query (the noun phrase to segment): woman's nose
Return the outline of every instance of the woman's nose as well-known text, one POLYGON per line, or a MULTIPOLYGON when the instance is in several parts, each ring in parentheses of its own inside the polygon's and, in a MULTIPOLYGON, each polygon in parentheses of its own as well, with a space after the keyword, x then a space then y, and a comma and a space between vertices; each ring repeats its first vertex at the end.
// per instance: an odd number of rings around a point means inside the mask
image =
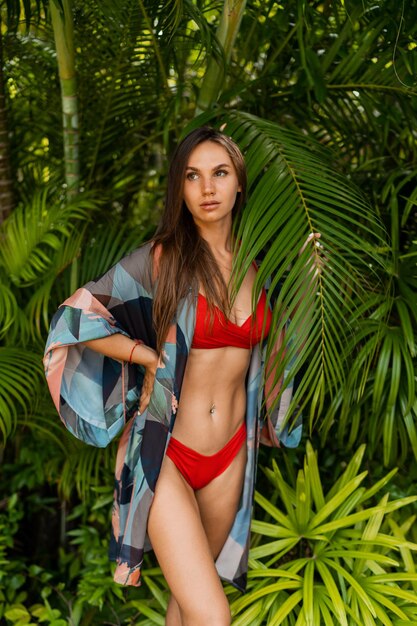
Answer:
POLYGON ((214 193, 215 189, 214 182, 211 176, 206 178, 202 178, 202 190, 204 195, 210 195, 214 193))

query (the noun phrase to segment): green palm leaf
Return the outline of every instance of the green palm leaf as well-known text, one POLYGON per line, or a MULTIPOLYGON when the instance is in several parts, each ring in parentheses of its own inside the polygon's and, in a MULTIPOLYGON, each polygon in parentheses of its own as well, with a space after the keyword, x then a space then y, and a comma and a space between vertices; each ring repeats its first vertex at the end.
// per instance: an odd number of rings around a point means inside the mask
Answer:
POLYGON ((300 495, 308 490, 323 494, 321 498, 311 498, 307 523, 304 523, 306 497, 287 497, 292 491, 290 487, 283 488, 284 479, 277 480, 276 470, 266 473, 279 500, 275 505, 267 497, 256 495, 256 501, 265 512, 268 522, 254 521, 254 530, 258 533, 251 554, 247 593, 244 598, 231 596, 231 604, 234 617, 240 616, 252 606, 267 597, 272 601, 268 623, 296 623, 298 619, 314 625, 322 619, 326 625, 334 623, 342 624, 394 624, 396 618, 408 616, 417 599, 411 590, 417 583, 417 576, 412 565, 411 551, 417 551, 417 545, 405 540, 414 520, 410 517, 400 530, 398 524, 391 524, 392 534, 385 533, 391 512, 417 501, 413 496, 390 501, 385 485, 395 472, 390 473, 367 491, 360 485, 364 477, 360 472, 360 463, 364 455, 363 445, 354 455, 343 474, 326 494, 322 487, 315 453, 310 443, 304 460, 303 481, 299 477, 296 492, 300 495), (365 502, 379 491, 384 492, 377 505, 366 507, 365 502), (285 510, 288 505, 293 508, 293 516, 285 510), (399 609, 393 610, 394 598, 399 604, 399 609), (291 538, 291 531, 294 539, 286 544, 286 537, 291 538), (277 537, 277 541, 269 541, 270 536, 277 537), (300 518, 305 528, 300 529, 300 518), (271 531, 275 524, 276 534, 271 531), (267 541, 261 542, 264 534, 267 541))
POLYGON ((168 604, 166 594, 161 589, 153 580, 152 578, 144 575, 144 581, 149 588, 153 596, 159 605, 165 612, 168 604))
POLYGON ((27 415, 33 407, 43 385, 43 369, 40 356, 29 351, 10 347, 0 347, 0 433, 5 441, 14 431, 19 417, 27 415))
POLYGON ((50 322, 50 314, 55 311, 65 298, 69 291, 63 297, 61 283, 56 281, 68 267, 70 269, 68 273, 72 275, 72 268, 77 269, 77 261, 85 236, 85 227, 81 227, 78 233, 73 233, 71 237, 67 239, 62 239, 60 247, 54 255, 52 265, 48 272, 45 272, 42 283, 37 285, 26 305, 26 313, 28 318, 32 322, 31 326, 32 336, 35 338, 43 337, 44 332, 48 330, 50 322))
POLYGON ((304 571, 303 588, 303 606, 304 618, 307 626, 314 626, 314 604, 313 600, 314 594, 314 585, 315 565, 313 560, 310 560, 307 564, 304 571))
POLYGON ((82 27, 80 31, 83 53, 80 57, 80 73, 89 77, 79 85, 81 106, 84 112, 86 128, 95 129, 85 138, 87 188, 101 186, 108 187, 112 200, 117 198, 125 202, 127 194, 133 194, 145 186, 148 174, 160 160, 161 145, 169 146, 170 134, 178 134, 176 123, 179 107, 184 105, 183 90, 189 80, 188 72, 198 72, 205 62, 207 54, 219 54, 219 47, 203 12, 191 0, 170 0, 163 3, 146 0, 106 0, 98 3, 83 3, 78 8, 78 20, 82 27))
POLYGON ((36 192, 29 203, 22 203, 3 224, 0 234, 2 241, 0 252, 0 263, 5 269, 13 283, 20 287, 32 284, 43 277, 46 271, 50 269, 56 252, 62 247, 61 238, 69 238, 80 222, 88 221, 95 206, 92 202, 86 199, 78 198, 71 203, 64 205, 61 201, 52 201, 47 188, 41 191, 36 192))
POLYGON ((303 596, 303 593, 300 589, 292 594, 282 603, 280 607, 275 614, 270 617, 269 622, 269 626, 277 626, 282 623, 286 617, 290 614, 301 601, 303 596))
POLYGON ((236 270, 244 272, 253 260, 264 252, 257 279, 257 296, 262 284, 268 277, 272 277, 272 287, 280 288, 274 312, 273 329, 268 340, 270 350, 288 319, 292 315, 292 340, 275 359, 277 367, 276 380, 291 363, 289 378, 305 366, 304 379, 296 393, 288 414, 310 401, 310 427, 322 411, 325 394, 332 393, 345 379, 343 355, 349 336, 349 326, 356 300, 364 296, 361 274, 368 261, 381 262, 374 249, 384 244, 384 234, 373 212, 359 191, 334 170, 330 163, 330 156, 319 144, 311 143, 301 134, 286 130, 272 123, 246 114, 234 112, 221 117, 227 123, 227 130, 238 142, 246 154, 249 178, 249 200, 236 234, 240 244, 236 270), (320 232, 326 259, 322 270, 313 285, 311 274, 312 263, 317 262, 318 248, 309 247, 300 255, 300 251, 310 232, 320 232))
POLYGON ((328 593, 328 595, 332 602, 333 610, 341 624, 347 626, 346 609, 338 588, 331 573, 325 563, 320 560, 317 563, 317 568, 323 581, 328 593))
POLYGON ((233 621, 234 626, 257 626, 262 624, 263 612, 263 603, 260 601, 254 603, 243 613, 239 617, 233 621))
POLYGON ((116 219, 104 225, 99 225, 94 229, 89 229, 87 238, 85 228, 81 229, 68 239, 64 239, 61 246, 54 256, 51 269, 45 273, 42 283, 38 285, 29 300, 26 309, 27 316, 32 322, 32 335, 39 338, 49 327, 50 317, 57 308, 68 296, 72 292, 80 286, 102 274, 125 255, 139 245, 144 235, 142 230, 132 228, 116 219))
POLYGON ((0 283, 0 339, 7 335, 9 329, 15 321, 18 314, 18 306, 16 298, 11 288, 5 283, 0 283))
MULTIPOLYGON (((77 441, 73 437, 69 443, 70 452, 61 462, 61 468, 60 489, 65 498, 69 499, 74 489, 84 502, 90 502, 96 497, 91 488, 103 485, 103 482, 110 483, 114 470, 116 451, 115 445, 111 445, 105 448, 93 448, 77 441)), ((66 434, 69 440, 71 435, 66 434)))
POLYGON ((134 607, 140 611, 140 613, 151 619, 150 620, 149 623, 153 625, 164 626, 165 622, 164 616, 159 612, 151 608, 146 600, 133 600, 130 604, 134 607))
POLYGON ((53 460, 55 463, 60 461, 67 456, 72 447, 72 441, 64 434, 62 425, 55 411, 53 415, 39 412, 41 407, 36 407, 36 411, 32 412, 28 419, 20 418, 17 421, 18 426, 32 431, 35 438, 41 441, 51 441, 56 447, 56 453, 53 460), (58 455, 58 449, 61 455, 58 455))
POLYGON ((93 237, 87 239, 84 243, 82 254, 80 259, 77 280, 77 287, 99 276, 106 271, 123 257, 141 244, 148 233, 142 229, 134 228, 130 225, 121 223, 116 219, 101 226, 95 230, 93 237))

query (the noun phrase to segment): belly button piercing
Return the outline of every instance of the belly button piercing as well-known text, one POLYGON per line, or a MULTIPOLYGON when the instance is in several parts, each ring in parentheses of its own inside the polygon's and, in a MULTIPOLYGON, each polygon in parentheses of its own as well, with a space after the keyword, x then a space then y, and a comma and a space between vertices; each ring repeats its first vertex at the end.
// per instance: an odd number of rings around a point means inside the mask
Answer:
POLYGON ((210 414, 213 415, 215 411, 215 406, 213 403, 209 411, 210 414))

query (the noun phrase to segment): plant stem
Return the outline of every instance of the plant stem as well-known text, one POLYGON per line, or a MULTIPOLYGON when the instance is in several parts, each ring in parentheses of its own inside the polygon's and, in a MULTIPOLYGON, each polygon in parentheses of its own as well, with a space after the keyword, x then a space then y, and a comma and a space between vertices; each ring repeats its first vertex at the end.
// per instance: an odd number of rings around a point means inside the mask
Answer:
POLYGON ((0 225, 10 213, 14 205, 10 160, 9 139, 8 130, 3 71, 3 50, 2 43, 1 20, 0 21, 0 225))
POLYGON ((79 139, 78 116, 78 102, 76 86, 75 57, 73 38, 73 26, 71 0, 62 0, 62 12, 55 2, 50 3, 51 16, 57 55, 58 67, 61 89, 63 120, 64 157, 65 171, 65 178, 67 186, 67 197, 73 197, 78 193, 80 181, 79 166, 79 139))
POLYGON ((216 102, 221 92, 224 82, 227 66, 230 60, 235 40, 238 33, 241 21, 246 5, 246 0, 225 0, 221 19, 216 34, 218 41, 222 48, 224 55, 222 60, 213 55, 211 57, 201 86, 196 109, 196 115, 208 109, 216 102))

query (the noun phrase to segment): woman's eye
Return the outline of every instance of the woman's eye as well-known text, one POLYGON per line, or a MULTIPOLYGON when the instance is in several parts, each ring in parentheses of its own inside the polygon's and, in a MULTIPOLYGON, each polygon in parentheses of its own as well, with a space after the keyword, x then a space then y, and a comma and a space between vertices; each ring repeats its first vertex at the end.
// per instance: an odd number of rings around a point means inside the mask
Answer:
POLYGON ((186 176, 187 180, 188 180, 192 181, 197 179, 198 177, 197 173, 195 172, 188 172, 186 176))
POLYGON ((224 177, 222 176, 227 176, 228 172, 225 170, 217 170, 215 174, 217 176, 224 177))

